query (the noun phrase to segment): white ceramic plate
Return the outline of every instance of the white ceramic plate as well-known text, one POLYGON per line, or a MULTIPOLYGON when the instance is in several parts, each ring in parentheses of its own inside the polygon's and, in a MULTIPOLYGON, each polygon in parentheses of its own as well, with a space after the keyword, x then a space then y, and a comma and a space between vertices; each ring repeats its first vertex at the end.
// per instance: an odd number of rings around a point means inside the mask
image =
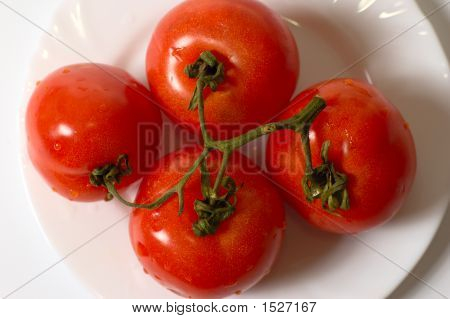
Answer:
MULTIPOLYGON (((411 195, 400 213, 386 225, 355 237, 336 236, 316 231, 307 225, 288 209, 288 228, 281 254, 272 272, 260 283, 240 296, 244 298, 380 298, 388 296, 414 266, 426 249, 440 223, 448 202, 450 149, 442 145, 450 134, 449 81, 448 63, 430 25, 413 1, 398 1, 364 0, 358 1, 324 0, 320 1, 266 0, 267 4, 284 16, 299 44, 302 61, 302 72, 298 90, 317 81, 340 75, 367 79, 375 84, 401 111, 410 124, 416 142, 418 157, 418 173, 411 195)), ((173 298, 177 297, 144 274, 132 251, 128 238, 127 209, 114 202, 87 204, 70 202, 52 192, 36 172, 27 157, 24 131, 21 138, 24 173, 30 196, 37 218, 49 240, 62 257, 71 254, 65 261, 78 277, 99 296, 111 298, 173 298)), ((53 23, 48 29, 54 38, 44 34, 31 66, 26 101, 33 90, 35 82, 62 65, 89 60, 123 67, 145 83, 144 66, 145 50, 153 29, 163 14, 179 1, 148 1, 144 0, 106 1, 65 1, 55 15, 53 23)), ((127 195, 132 197, 135 189, 130 189, 127 195)), ((23 120, 26 102, 21 111, 23 120)))

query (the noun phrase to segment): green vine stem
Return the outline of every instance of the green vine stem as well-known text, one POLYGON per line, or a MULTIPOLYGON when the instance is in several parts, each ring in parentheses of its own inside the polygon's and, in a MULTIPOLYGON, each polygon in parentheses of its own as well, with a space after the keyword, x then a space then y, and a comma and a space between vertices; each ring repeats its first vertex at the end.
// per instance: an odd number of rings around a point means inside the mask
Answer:
POLYGON ((211 194, 211 199, 213 203, 218 196, 218 192, 228 164, 229 158, 231 154, 231 151, 226 151, 228 152, 224 152, 223 157, 221 162, 221 166, 217 177, 216 178, 211 194))
MULTIPOLYGON (((116 183, 120 182, 120 178, 124 176, 118 168, 118 165, 108 164, 103 167, 93 170, 90 176, 91 185, 99 186, 103 186, 108 190, 108 194, 116 198, 124 205, 135 208, 150 209, 154 209, 159 207, 166 202, 169 198, 175 194, 177 194, 179 199, 179 215, 184 211, 184 195, 183 191, 185 185, 195 171, 208 155, 209 151, 208 149, 204 149, 200 155, 182 178, 177 183, 177 184, 168 190, 160 197, 152 203, 144 204, 136 203, 128 201, 122 197, 115 187, 116 183)), ((119 159, 127 156, 125 155, 120 155, 119 159)), ((127 163, 129 172, 131 173, 131 169, 127 163)))
POLYGON ((310 125, 319 114, 326 106, 325 100, 316 95, 301 112, 286 120, 265 124, 258 127, 240 136, 230 139, 205 142, 206 147, 217 149, 225 153, 225 152, 236 149, 252 141, 265 135, 267 135, 279 130, 289 129, 298 132, 305 132, 305 127, 309 131, 310 125))
POLYGON ((205 141, 205 145, 211 142, 211 139, 206 129, 204 110, 204 104, 203 91, 209 86, 213 92, 217 89, 218 85, 224 81, 224 68, 223 63, 220 63, 210 51, 203 51, 200 55, 196 62, 187 66, 184 71, 189 78, 197 78, 197 83, 191 100, 189 106, 188 110, 195 110, 198 105, 198 110, 200 126, 203 139, 205 141))
POLYGON ((193 230, 196 235, 203 236, 213 234, 221 223, 233 214, 237 201, 236 193, 239 188, 236 183, 231 177, 226 175, 226 171, 230 157, 233 151, 256 139, 279 130, 292 130, 301 135, 302 147, 305 159, 305 174, 300 182, 307 200, 312 201, 320 198, 323 208, 334 215, 341 216, 334 210, 339 209, 345 210, 350 208, 348 192, 346 188, 347 178, 345 174, 336 171, 332 162, 328 160, 329 140, 323 144, 321 154, 322 164, 316 167, 312 166, 309 132, 311 125, 315 119, 326 106, 326 102, 319 96, 313 97, 306 107, 289 119, 262 125, 234 138, 223 140, 215 140, 211 138, 206 129, 204 109, 204 100, 203 91, 209 87, 213 92, 225 79, 224 67, 211 52, 205 50, 193 64, 187 66, 185 70, 186 76, 198 80, 189 105, 189 110, 198 110, 199 122, 204 144, 203 151, 183 177, 177 183, 154 202, 146 204, 133 203, 126 200, 116 190, 115 185, 120 182, 121 178, 131 172, 126 155, 121 155, 115 164, 109 164, 92 171, 90 178, 92 185, 107 187, 108 193, 108 198, 115 197, 123 204, 135 208, 154 209, 160 206, 174 195, 178 194, 179 204, 179 215, 184 211, 184 186, 196 170, 200 168, 201 176, 201 187, 203 199, 194 201, 194 208, 199 218, 193 225, 193 230), (219 170, 212 187, 211 177, 206 164, 207 156, 213 150, 217 150, 223 154, 219 170))

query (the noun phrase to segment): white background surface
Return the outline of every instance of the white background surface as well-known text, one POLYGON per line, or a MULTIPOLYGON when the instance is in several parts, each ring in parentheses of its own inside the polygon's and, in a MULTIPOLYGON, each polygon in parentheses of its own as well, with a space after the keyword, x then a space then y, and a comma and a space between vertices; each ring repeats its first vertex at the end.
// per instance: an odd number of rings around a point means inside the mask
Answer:
MULTIPOLYGON (((0 93, 2 97, 2 111, 7 113, 0 116, 0 146, 2 151, 0 197, 2 204, 0 215, 0 296, 4 296, 25 283, 59 260, 59 257, 47 243, 34 217, 27 199, 21 175, 19 158, 18 129, 19 122, 17 109, 20 103, 25 82, 27 68, 22 65, 28 63, 38 40, 43 32, 3 6, 2 2, 7 4, 40 26, 47 27, 54 10, 58 4, 59 0, 32 1, 20 0, 10 1, 0 1, 0 39, 2 48, 0 51, 1 61, 0 93)), ((448 213, 430 248, 414 271, 415 274, 446 295, 450 297, 450 252, 449 243, 450 217, 448 213)), ((62 262, 12 295, 15 298, 89 298, 95 296, 78 283, 62 262)), ((435 298, 440 296, 411 276, 393 293, 392 298, 435 298)), ((450 39, 448 35, 450 20, 450 5, 430 18, 449 57, 450 51, 450 39)), ((446 1, 423 0, 418 2, 426 13, 446 1)), ((405 238, 405 241, 412 241, 414 238, 405 238)))

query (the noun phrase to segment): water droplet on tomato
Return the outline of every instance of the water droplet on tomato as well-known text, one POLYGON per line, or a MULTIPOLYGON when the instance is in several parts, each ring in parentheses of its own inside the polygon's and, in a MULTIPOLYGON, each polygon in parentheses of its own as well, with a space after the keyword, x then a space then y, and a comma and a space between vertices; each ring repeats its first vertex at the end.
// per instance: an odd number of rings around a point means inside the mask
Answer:
POLYGON ((347 155, 349 152, 349 142, 346 140, 345 140, 342 145, 342 149, 344 156, 348 156, 347 155))
POLYGON ((227 288, 232 287, 236 285, 237 285, 238 281, 236 280, 232 280, 234 281, 225 284, 226 289, 227 288))
POLYGON ((164 263, 163 266, 164 270, 168 271, 166 272, 171 272, 172 268, 172 265, 169 263, 164 263))
POLYGON ((350 86, 357 91, 362 94, 366 96, 370 97, 372 96, 371 93, 362 86, 357 83, 356 83, 351 79, 345 79, 344 82, 345 85, 350 86))
POLYGON ((345 85, 352 85, 353 84, 353 80, 349 79, 345 79, 344 82, 345 85))
POLYGON ((160 213, 158 212, 153 212, 150 217, 151 221, 150 223, 151 225, 152 230, 155 232, 160 232, 163 228, 162 222, 160 220, 160 213))
POLYGON ((56 151, 60 151, 62 147, 61 144, 57 143, 55 143, 54 146, 53 146, 56 151))
POLYGON ((75 199, 79 197, 79 192, 75 190, 71 189, 70 188, 69 193, 72 199, 75 199))
POLYGON ((174 47, 172 48, 170 48, 170 54, 174 57, 179 61, 182 61, 182 59, 180 55, 180 54, 184 48, 174 47))
POLYGON ((248 265, 246 268, 246 272, 249 272, 254 269, 254 265, 248 265))
POLYGON ((144 244, 143 244, 139 242, 136 247, 136 251, 139 256, 144 257, 148 256, 149 254, 147 249, 144 244))

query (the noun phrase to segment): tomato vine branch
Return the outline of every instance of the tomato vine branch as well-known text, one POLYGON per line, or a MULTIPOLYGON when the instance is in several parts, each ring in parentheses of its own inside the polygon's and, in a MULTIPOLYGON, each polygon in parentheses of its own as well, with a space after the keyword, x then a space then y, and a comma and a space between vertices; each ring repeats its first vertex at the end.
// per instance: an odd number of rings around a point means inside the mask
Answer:
MULTIPOLYGON (((153 209, 160 207, 163 204, 173 195, 177 194, 179 198, 179 214, 181 214, 184 209, 184 198, 183 193, 184 187, 192 175, 209 153, 209 149, 204 149, 200 155, 182 178, 177 183, 177 184, 168 190, 160 197, 153 202, 144 204, 131 202, 124 199, 116 189, 115 184, 121 181, 114 174, 114 172, 118 171, 116 165, 112 164, 108 164, 101 168, 95 169, 90 176, 91 184, 98 186, 104 186, 112 196, 119 200, 123 204, 132 208, 153 209)), ((120 155, 119 158, 126 156, 127 155, 120 155)))
POLYGON ((92 171, 90 178, 92 184, 96 186, 104 186, 108 191, 108 197, 116 197, 121 203, 134 208, 154 209, 160 206, 174 195, 178 194, 179 204, 179 215, 184 211, 184 186, 196 170, 200 168, 201 176, 201 187, 203 199, 194 201, 194 209, 197 213, 198 219, 193 225, 193 230, 196 235, 201 236, 213 234, 221 223, 233 214, 237 201, 236 193, 239 189, 233 179, 226 174, 228 163, 233 151, 254 140, 279 130, 291 130, 301 135, 302 148, 305 159, 305 174, 300 182, 307 200, 312 201, 316 199, 321 199, 323 208, 335 215, 340 216, 335 209, 349 209, 349 196, 346 188, 347 178, 345 174, 336 171, 332 162, 328 160, 329 140, 323 144, 321 154, 322 164, 316 167, 312 166, 309 132, 311 125, 315 119, 326 106, 326 102, 321 97, 316 96, 298 113, 288 119, 262 125, 234 138, 219 140, 212 139, 206 130, 203 91, 209 87, 213 92, 225 79, 224 67, 210 51, 204 51, 194 63, 187 66, 185 70, 186 75, 197 80, 196 86, 189 104, 189 110, 198 110, 200 128, 204 143, 202 152, 191 167, 175 186, 169 189, 160 197, 152 203, 143 204, 130 202, 124 199, 118 192, 115 185, 120 182, 121 178, 131 172, 126 155, 121 155, 115 164, 109 164, 92 171), (219 170, 212 187, 210 175, 206 163, 208 155, 212 150, 217 150, 223 154, 219 170))

